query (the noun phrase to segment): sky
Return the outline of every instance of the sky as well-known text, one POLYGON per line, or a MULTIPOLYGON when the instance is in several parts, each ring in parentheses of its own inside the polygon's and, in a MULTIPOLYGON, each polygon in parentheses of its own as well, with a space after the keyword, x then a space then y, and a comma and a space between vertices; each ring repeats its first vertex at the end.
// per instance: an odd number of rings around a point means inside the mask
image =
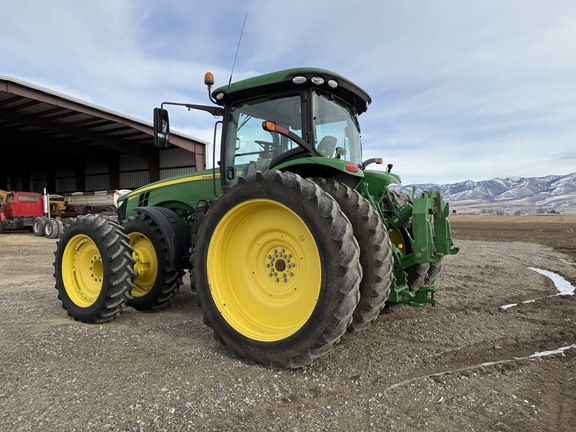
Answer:
MULTIPOLYGON (((424 183, 444 184, 515 176, 530 177, 576 173, 576 1, 572 0, 287 0, 163 0, 50 0, 0 0, 0 75, 10 76, 151 123, 153 108, 166 101, 210 105, 202 78, 207 70, 215 74, 216 87, 227 84, 233 69, 233 81, 288 68, 307 66, 325 68, 349 78, 372 96, 372 105, 360 118, 365 159, 382 156, 385 165, 391 162, 405 184, 424 183), (235 65, 234 60, 245 17, 246 21, 235 65)), ((209 113, 170 108, 171 129, 211 143, 215 119, 209 113)))

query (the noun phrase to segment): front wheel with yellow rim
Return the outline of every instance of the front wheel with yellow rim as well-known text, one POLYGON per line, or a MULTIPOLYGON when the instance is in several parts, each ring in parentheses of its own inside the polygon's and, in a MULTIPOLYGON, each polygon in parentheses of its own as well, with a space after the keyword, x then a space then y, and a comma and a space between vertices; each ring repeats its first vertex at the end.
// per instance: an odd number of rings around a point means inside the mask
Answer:
POLYGON ((295 174, 267 171, 242 179, 213 202, 201 225, 194 255, 196 286, 206 322, 214 331, 216 337, 234 353, 245 359, 269 366, 293 368, 300 367, 329 351, 345 332, 359 299, 359 285, 362 275, 359 259, 359 249, 349 221, 332 198, 314 183, 295 174))
POLYGON ((58 297, 67 313, 76 320, 88 323, 102 323, 112 320, 121 313, 126 304, 133 286, 134 268, 134 261, 127 237, 120 226, 106 217, 95 215, 87 215, 74 218, 58 242, 55 254, 54 275, 58 297))
POLYGON ((182 284, 183 270, 174 266, 170 262, 167 241, 156 222, 145 213, 138 213, 137 215, 127 220, 124 226, 124 231, 128 235, 130 245, 133 250, 132 255, 136 262, 135 267, 136 276, 134 280, 135 287, 131 290, 132 299, 128 300, 128 305, 142 311, 153 311, 161 309, 167 306, 177 293, 182 284))

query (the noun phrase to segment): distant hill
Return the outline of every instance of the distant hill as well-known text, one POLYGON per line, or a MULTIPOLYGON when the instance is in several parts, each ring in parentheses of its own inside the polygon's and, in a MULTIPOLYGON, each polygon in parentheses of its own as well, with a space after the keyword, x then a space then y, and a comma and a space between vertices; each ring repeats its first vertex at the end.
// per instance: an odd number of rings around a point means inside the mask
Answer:
MULTIPOLYGON (((439 190, 450 204, 450 208, 458 213, 477 213, 540 214, 547 213, 576 214, 576 172, 568 175, 554 175, 528 178, 514 177, 481 181, 477 182, 468 180, 460 183, 439 185, 431 184, 416 184, 417 190, 439 190)), ((404 186, 402 190, 411 194, 411 186, 404 186)))

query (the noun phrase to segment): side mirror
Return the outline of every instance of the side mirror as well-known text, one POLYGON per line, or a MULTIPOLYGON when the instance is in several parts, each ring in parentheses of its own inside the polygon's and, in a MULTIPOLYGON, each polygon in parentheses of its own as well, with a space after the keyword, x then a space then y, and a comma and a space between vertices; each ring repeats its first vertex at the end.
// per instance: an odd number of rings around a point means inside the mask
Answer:
POLYGON ((154 131, 153 129, 154 145, 156 147, 160 147, 164 148, 169 146, 170 133, 169 124, 169 120, 168 111, 161 108, 154 108, 154 131))

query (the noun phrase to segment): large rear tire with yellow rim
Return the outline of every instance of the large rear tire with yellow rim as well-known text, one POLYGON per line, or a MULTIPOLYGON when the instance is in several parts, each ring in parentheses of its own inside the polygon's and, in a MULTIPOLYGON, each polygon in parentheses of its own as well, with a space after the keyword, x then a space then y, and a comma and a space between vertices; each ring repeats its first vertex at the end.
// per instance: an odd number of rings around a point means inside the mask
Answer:
POLYGON ((222 342, 233 353, 245 359, 271 367, 298 368, 328 352, 344 334, 359 300, 359 283, 362 276, 358 245, 353 235, 351 224, 334 200, 315 183, 290 172, 264 171, 238 181, 233 187, 227 188, 212 204, 200 228, 194 251, 194 272, 199 299, 203 310, 205 323, 213 329, 216 339, 222 342))
POLYGON ((131 248, 121 226, 105 217, 97 215, 86 215, 72 219, 69 225, 58 242, 55 254, 54 275, 58 297, 67 313, 76 320, 87 323, 103 323, 116 318, 124 308, 134 285, 132 281, 135 274, 131 248))

